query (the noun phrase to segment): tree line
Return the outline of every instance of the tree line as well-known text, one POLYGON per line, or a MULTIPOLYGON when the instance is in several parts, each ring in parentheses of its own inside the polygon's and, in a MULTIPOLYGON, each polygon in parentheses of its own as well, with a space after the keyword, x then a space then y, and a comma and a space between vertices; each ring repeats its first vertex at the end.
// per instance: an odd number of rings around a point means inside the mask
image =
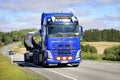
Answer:
POLYGON ((115 29, 105 29, 101 30, 95 29, 91 29, 89 30, 85 30, 85 34, 84 32, 85 36, 84 34, 84 40, 87 41, 91 42, 98 41, 103 41, 116 42, 120 42, 120 31, 115 29))
MULTIPOLYGON (((84 35, 85 33, 83 40, 86 41, 92 42, 97 41, 107 41, 116 42, 120 42, 120 31, 115 29, 106 29, 102 30, 94 29, 88 29, 90 30, 85 30, 85 31, 84 35)), ((0 32, 0 47, 4 45, 5 45, 9 44, 13 42, 17 42, 22 41, 24 37, 27 33, 32 31, 36 31, 38 29, 21 29, 23 30, 8 32, 0 32)))
POLYGON ((29 32, 36 31, 38 29, 23 29, 18 31, 4 32, 0 32, 0 47, 4 45, 10 44, 10 43, 22 41, 25 35, 29 32))

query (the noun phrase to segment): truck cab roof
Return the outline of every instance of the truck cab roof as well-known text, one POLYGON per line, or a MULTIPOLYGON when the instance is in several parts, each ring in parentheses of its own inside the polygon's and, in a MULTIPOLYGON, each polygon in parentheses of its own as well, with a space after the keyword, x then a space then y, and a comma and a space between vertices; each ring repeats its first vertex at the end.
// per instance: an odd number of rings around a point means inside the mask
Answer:
POLYGON ((67 21, 71 23, 74 23, 74 21, 77 21, 78 24, 78 22, 77 18, 72 14, 74 13, 42 13, 41 24, 42 26, 44 22, 45 21, 49 21, 54 22, 55 20, 55 23, 58 23, 61 22, 59 23, 64 22, 66 21, 67 23, 67 21))

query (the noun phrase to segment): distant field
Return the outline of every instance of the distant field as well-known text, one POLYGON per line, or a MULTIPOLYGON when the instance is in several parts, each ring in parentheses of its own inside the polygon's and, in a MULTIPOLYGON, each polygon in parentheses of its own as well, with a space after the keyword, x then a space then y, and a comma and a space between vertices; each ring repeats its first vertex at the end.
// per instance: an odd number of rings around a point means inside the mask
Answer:
POLYGON ((98 52, 98 54, 103 54, 104 50, 105 49, 109 47, 120 45, 120 42, 82 42, 83 45, 87 45, 88 44, 96 47, 96 48, 98 52))

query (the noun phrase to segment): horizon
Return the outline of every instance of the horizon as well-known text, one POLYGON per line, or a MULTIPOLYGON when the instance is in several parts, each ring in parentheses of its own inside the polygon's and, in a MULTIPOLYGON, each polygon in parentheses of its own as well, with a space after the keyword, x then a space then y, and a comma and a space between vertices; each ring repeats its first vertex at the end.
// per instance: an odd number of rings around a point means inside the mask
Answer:
MULTIPOLYGON (((92 30, 96 29, 101 31, 104 30, 111 30, 111 29, 115 30, 120 31, 120 29, 111 28, 107 29, 108 28, 104 29, 94 28, 90 28, 88 29, 84 29, 84 33, 86 30, 92 30)), ((9 31, 5 32, 7 31, 0 31, 1 32, 5 33, 10 32, 18 31, 30 29, 36 29, 36 31, 40 29, 34 28, 25 28, 23 29, 15 30, 9 31)))

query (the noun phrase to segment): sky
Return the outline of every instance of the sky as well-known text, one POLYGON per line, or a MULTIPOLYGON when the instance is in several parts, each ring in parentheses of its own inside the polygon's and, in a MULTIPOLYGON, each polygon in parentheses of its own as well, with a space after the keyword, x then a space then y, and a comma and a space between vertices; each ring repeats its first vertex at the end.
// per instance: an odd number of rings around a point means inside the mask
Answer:
POLYGON ((79 24, 83 26, 85 30, 90 29, 110 29, 112 28, 120 30, 120 0, 0 0, 0 31, 6 32, 23 29, 31 28, 35 28, 40 29, 41 17, 42 12, 73 12, 77 17, 79 21, 79 24))

